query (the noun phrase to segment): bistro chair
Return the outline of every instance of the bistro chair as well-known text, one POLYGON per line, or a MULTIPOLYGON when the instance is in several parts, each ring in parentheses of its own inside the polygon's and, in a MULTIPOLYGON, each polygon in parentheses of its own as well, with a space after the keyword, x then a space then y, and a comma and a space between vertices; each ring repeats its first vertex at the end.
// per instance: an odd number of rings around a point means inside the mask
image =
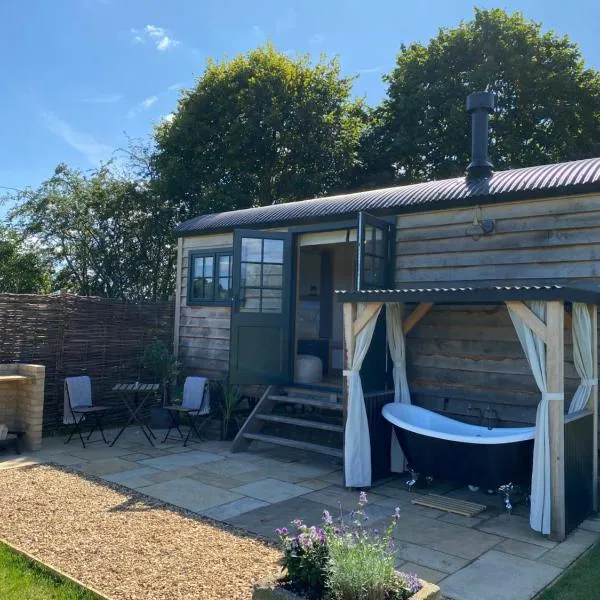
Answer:
POLYGON ((98 430, 104 443, 108 444, 103 431, 102 420, 109 407, 103 406, 93 406, 92 401, 91 380, 89 376, 65 377, 64 388, 64 405, 63 424, 72 426, 71 432, 65 444, 69 443, 74 435, 77 433, 84 448, 86 447, 82 433, 81 424, 88 417, 93 417, 93 426, 86 438, 88 443, 94 431, 98 430))
POLYGON ((201 418, 210 415, 209 381, 206 377, 190 376, 185 379, 183 394, 182 405, 171 405, 165 407, 170 417, 170 426, 162 442, 166 442, 170 435, 171 429, 176 429, 181 439, 185 440, 182 444, 186 447, 193 431, 199 440, 203 439, 198 427, 201 418), (180 428, 180 420, 182 415, 187 415, 189 422, 189 428, 186 436, 184 436, 180 428))

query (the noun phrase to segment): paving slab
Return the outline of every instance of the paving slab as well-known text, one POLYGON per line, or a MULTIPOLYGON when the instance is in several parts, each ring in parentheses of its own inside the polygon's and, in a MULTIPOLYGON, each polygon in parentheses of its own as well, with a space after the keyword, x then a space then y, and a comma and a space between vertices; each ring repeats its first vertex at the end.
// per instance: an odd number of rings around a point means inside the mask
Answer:
POLYGON ((224 460, 222 460, 205 463, 201 466, 203 471, 211 472, 216 476, 223 478, 230 477, 230 476, 235 477, 241 473, 247 473, 259 470, 259 468, 255 462, 247 462, 240 460, 224 457, 224 460))
POLYGON ((437 584, 449 575, 447 574, 422 565, 409 562, 406 562, 398 569, 402 572, 409 574, 416 574, 421 579, 431 583, 437 584))
POLYGON ((277 539, 275 532, 276 528, 286 527, 291 528, 291 521, 300 517, 308 526, 322 524, 323 509, 327 509, 335 515, 336 507, 308 500, 305 495, 274 504, 256 509, 232 518, 228 522, 254 533, 273 539, 277 539))
POLYGON ((577 529, 568 535, 564 541, 558 544, 555 549, 559 552, 577 557, 599 540, 600 533, 581 529, 577 529))
POLYGON ((308 493, 310 489, 291 483, 285 482, 272 478, 267 478, 240 486, 231 490, 243 495, 250 496, 271 503, 276 503, 308 493))
POLYGON ((584 521, 580 526, 581 529, 594 532, 600 533, 600 518, 595 517, 591 517, 584 521))
MULTIPOLYGON (((317 502, 339 507, 340 503, 345 513, 358 508, 359 495, 359 491, 355 490, 351 490, 337 485, 330 485, 329 487, 314 491, 307 495, 307 499, 317 502)), ((372 492, 367 492, 368 499, 370 504, 379 504, 383 506, 389 505, 389 498, 377 494, 372 492)), ((326 481, 328 476, 321 478, 326 481)))
POLYGON ((199 482, 189 478, 181 478, 140 488, 139 491, 150 496, 194 512, 200 513, 204 510, 240 499, 242 495, 226 490, 199 482))
POLYGON ((481 524, 484 520, 476 516, 469 517, 458 514, 452 513, 446 513, 440 517, 440 521, 462 526, 467 527, 475 527, 481 524))
MULTIPOLYGON (((133 469, 111 474, 106 474, 101 476, 102 479, 127 486, 131 485, 128 482, 133 479, 143 477, 145 478, 150 475, 162 472, 157 469, 149 467, 138 467, 133 469)), ((153 483, 153 480, 148 479, 149 485, 153 483)))
POLYGON ((200 482, 205 483, 226 489, 232 489, 245 484, 246 482, 234 477, 226 477, 218 476, 213 473, 204 470, 200 468, 198 468, 187 474, 185 476, 200 482))
MULTIPOLYGON (((191 477, 198 473, 198 469, 191 467, 180 467, 180 468, 163 471, 157 470, 156 474, 148 475, 146 476, 154 483, 159 483, 166 482, 186 477, 191 477)), ((214 479, 214 475, 210 481, 203 481, 214 486, 215 477, 214 479)))
POLYGON ((400 560, 418 564, 427 567, 449 574, 453 573, 469 564, 469 560, 461 558, 456 556, 406 542, 396 542, 395 547, 395 555, 400 560))
POLYGON ((538 545, 548 549, 554 548, 557 544, 530 527, 528 518, 505 513, 485 521, 478 529, 482 531, 499 535, 516 540, 538 545))
POLYGON ((432 519, 416 515, 407 516, 393 532, 394 538, 400 540, 423 546, 463 558, 473 560, 503 540, 502 537, 482 532, 476 529, 463 527, 443 522, 438 519, 432 519))
POLYGON ((53 455, 47 455, 41 462, 51 462, 58 465, 67 466, 80 466, 88 463, 89 461, 85 459, 66 453, 60 453, 53 455))
POLYGON ((162 470, 168 470, 183 467, 191 467, 210 462, 224 460, 223 456, 213 453, 197 451, 188 452, 153 458, 139 461, 139 465, 147 466, 162 470))
POLYGON ((133 452, 119 455, 119 458, 130 461, 134 461, 134 462, 145 459, 152 458, 152 455, 145 452, 133 452))
POLYGON ((202 511, 203 515, 220 521, 224 521, 256 509, 270 505, 268 503, 254 498, 244 497, 232 502, 218 506, 202 511))
POLYGON ((320 479, 305 479, 300 482, 301 485, 310 489, 314 491, 320 490, 330 486, 331 484, 327 482, 320 479))
POLYGON ((536 560, 549 551, 542 546, 512 539, 506 539, 493 549, 532 560, 536 560))
POLYGON ((443 597, 450 600, 529 600, 561 574, 561 569, 556 567, 494 550, 490 550, 466 567, 444 579, 440 585, 443 597))
POLYGON ((7 455, 4 457, 0 458, 0 470, 3 470, 28 466, 40 464, 41 460, 35 457, 27 455, 7 455))
POLYGON ((128 461, 117 458, 110 458, 103 460, 97 460, 85 464, 81 466, 81 471, 88 474, 100 476, 108 474, 120 473, 121 472, 138 468, 138 463, 128 461))

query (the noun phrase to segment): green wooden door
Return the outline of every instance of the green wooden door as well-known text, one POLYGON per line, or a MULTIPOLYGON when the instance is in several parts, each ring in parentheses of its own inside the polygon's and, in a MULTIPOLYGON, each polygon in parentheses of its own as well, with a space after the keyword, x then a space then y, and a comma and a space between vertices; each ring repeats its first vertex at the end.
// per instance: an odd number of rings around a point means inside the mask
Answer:
POLYGON ((358 216, 358 223, 357 280, 357 290, 376 289, 383 289, 391 287, 393 283, 395 228, 394 223, 377 218, 367 213, 360 212, 358 216))
POLYGON ((233 266, 233 298, 231 322, 230 381, 236 384, 259 384, 288 383, 291 378, 291 345, 292 251, 291 234, 246 230, 235 230, 234 235, 233 266))

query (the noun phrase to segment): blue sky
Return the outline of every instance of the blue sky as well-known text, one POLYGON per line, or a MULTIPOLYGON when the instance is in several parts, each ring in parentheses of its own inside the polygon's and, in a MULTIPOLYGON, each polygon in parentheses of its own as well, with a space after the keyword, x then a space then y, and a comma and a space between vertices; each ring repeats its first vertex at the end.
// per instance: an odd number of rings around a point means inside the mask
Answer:
MULTIPOLYGON (((0 186, 19 188, 37 185, 50 175, 59 161, 86 170, 127 144, 127 137, 144 137, 151 133, 153 124, 176 108, 178 89, 192 84, 195 77, 201 74, 207 57, 221 58, 249 50, 269 38, 281 51, 338 54, 345 73, 360 75, 354 90, 375 105, 386 91, 380 76, 391 70, 400 44, 417 40, 425 42, 443 26, 452 26, 472 16, 473 1, 451 0, 346 0, 342 1, 310 0, 289 2, 270 0, 2 0, 0 10, 4 27, 0 42, 2 61, 0 128, 0 186)), ((525 15, 578 42, 588 65, 600 68, 600 45, 598 38, 600 3, 595 0, 530 0, 518 2, 477 2, 477 6, 522 10, 525 15)))

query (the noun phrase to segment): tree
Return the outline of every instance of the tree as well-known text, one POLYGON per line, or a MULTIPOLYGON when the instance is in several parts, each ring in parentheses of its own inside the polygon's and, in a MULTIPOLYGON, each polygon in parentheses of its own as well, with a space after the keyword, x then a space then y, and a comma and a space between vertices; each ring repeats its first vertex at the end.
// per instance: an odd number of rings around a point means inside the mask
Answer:
POLYGON ((41 253, 32 248, 28 248, 18 234, 13 230, 0 224, 0 293, 7 293, 24 294, 28 293, 35 294, 46 293, 50 292, 51 274, 51 265, 48 259, 41 253))
POLYGON ((259 206, 322 195, 342 186, 356 159, 359 135, 363 122, 362 101, 350 99, 352 78, 341 77, 337 60, 327 61, 323 58, 313 67, 308 56, 290 57, 278 51, 270 44, 228 61, 216 62, 211 60, 194 88, 183 93, 173 120, 160 124, 156 133, 158 149, 156 165, 170 200, 178 202, 184 218, 202 213, 259 206))
POLYGON ((82 295, 95 295, 132 300, 154 300, 166 298, 172 293, 174 282, 174 265, 175 243, 172 233, 176 220, 169 206, 165 204, 156 189, 155 181, 139 171, 144 169, 143 154, 131 152, 138 172, 137 178, 127 174, 118 174, 113 166, 105 165, 86 175, 63 164, 57 167, 55 173, 36 190, 24 192, 10 216, 25 236, 35 240, 52 258, 55 270, 55 288, 65 288, 82 295))
POLYGON ((485 10, 475 9, 475 18, 452 29, 443 29, 426 45, 416 43, 401 47, 395 69, 383 79, 388 83, 387 97, 374 113, 372 123, 363 140, 361 157, 363 165, 359 180, 362 185, 385 184, 398 181, 409 182, 461 175, 469 161, 470 145, 470 125, 465 108, 465 97, 472 91, 488 90, 496 94, 497 108, 491 122, 490 154, 496 170, 583 158, 600 154, 600 73, 585 67, 579 48, 566 37, 559 37, 553 32, 543 33, 540 24, 526 20, 521 13, 508 14, 501 9, 485 10))

